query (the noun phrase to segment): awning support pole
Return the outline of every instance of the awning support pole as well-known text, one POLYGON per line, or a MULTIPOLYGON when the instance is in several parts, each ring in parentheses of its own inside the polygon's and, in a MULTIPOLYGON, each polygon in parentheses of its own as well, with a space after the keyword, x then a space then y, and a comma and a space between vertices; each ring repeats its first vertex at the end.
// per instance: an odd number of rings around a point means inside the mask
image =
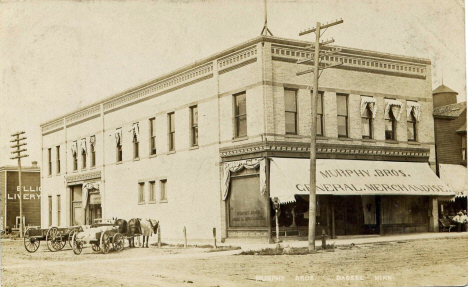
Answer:
POLYGON ((336 239, 335 228, 335 218, 334 205, 334 201, 332 198, 331 203, 332 220, 332 239, 336 239))
POLYGON ((267 192, 266 190, 267 200, 266 206, 267 208, 267 216, 268 236, 268 243, 271 244, 273 243, 272 232, 272 226, 271 228, 272 222, 271 210, 270 189, 270 163, 269 159, 265 157, 266 180, 266 184, 267 192))

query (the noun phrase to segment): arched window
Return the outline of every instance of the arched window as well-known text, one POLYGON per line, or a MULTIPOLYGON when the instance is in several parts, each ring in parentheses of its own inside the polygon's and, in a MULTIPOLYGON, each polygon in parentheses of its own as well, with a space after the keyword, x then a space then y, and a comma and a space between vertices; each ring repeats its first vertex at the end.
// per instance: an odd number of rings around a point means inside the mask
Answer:
POLYGON ((396 140, 396 120, 392 110, 390 109, 388 114, 388 118, 385 119, 385 136, 386 140, 396 140))
POLYGON ((407 119, 407 140, 410 141, 416 141, 417 139, 417 121, 413 111, 412 110, 408 118, 407 119))

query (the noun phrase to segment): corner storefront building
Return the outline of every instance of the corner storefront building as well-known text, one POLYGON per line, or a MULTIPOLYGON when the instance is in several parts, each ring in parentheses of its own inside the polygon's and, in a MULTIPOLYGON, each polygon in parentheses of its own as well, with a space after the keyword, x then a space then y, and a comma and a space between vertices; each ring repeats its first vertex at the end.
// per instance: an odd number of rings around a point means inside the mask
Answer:
MULTIPOLYGON (((295 76, 309 66, 296 64, 298 60, 311 56, 306 47, 311 43, 275 37, 260 36, 92 105, 42 125, 43 161, 49 168, 43 176, 42 225, 69 225, 90 223, 97 217, 154 218, 160 221, 163 238, 172 239, 182 238, 184 226, 189 239, 210 239, 216 227, 218 239, 245 238, 270 238, 274 233, 272 227, 274 223, 270 197, 277 197, 281 199, 280 236, 306 236, 308 217, 308 165, 310 134, 310 75, 295 76)), ((341 47, 341 52, 325 58, 328 63, 344 63, 323 73, 319 88, 317 153, 318 157, 318 223, 326 233, 335 236, 357 234, 383 234, 409 232, 426 232, 438 230, 437 199, 453 196, 453 192, 437 178, 432 170, 435 166, 431 84, 431 64, 429 60, 341 47)))

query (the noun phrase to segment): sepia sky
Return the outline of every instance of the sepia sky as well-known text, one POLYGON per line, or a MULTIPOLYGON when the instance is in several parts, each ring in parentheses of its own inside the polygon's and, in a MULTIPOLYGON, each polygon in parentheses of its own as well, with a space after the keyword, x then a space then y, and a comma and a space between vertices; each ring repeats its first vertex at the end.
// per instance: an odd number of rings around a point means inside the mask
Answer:
MULTIPOLYGON (((40 161, 41 138, 40 124, 61 116, 215 53, 258 36, 262 30, 264 19, 264 0, 168 1, 36 1, 32 2, 0 1, 0 165, 15 165, 16 161, 10 160, 10 134, 20 130, 26 131, 29 158, 23 159, 23 165, 30 165, 33 160, 40 161)), ((313 41, 313 34, 299 37, 298 33, 306 28, 315 26, 316 22, 330 22, 343 17, 344 23, 329 29, 323 37, 335 38, 335 45, 426 58, 432 60, 432 76, 433 90, 441 84, 443 75, 443 83, 459 93, 459 101, 466 101, 464 0, 340 0, 278 1, 268 0, 268 27, 275 36, 313 41)))

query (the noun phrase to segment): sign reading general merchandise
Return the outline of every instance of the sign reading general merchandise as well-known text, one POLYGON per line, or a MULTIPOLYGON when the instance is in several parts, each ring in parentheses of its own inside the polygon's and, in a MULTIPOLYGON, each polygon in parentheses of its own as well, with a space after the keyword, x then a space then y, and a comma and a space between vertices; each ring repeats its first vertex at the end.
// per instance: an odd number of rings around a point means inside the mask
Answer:
MULTIPOLYGON (((430 168, 427 163, 370 161, 350 160, 339 160, 317 159, 317 171, 316 194, 348 195, 419 195, 442 196, 451 196, 455 193, 441 181, 430 168)), ((310 163, 308 159, 273 158, 271 166, 271 195, 280 197, 287 201, 295 194, 310 194, 309 175, 309 167, 310 163)))

